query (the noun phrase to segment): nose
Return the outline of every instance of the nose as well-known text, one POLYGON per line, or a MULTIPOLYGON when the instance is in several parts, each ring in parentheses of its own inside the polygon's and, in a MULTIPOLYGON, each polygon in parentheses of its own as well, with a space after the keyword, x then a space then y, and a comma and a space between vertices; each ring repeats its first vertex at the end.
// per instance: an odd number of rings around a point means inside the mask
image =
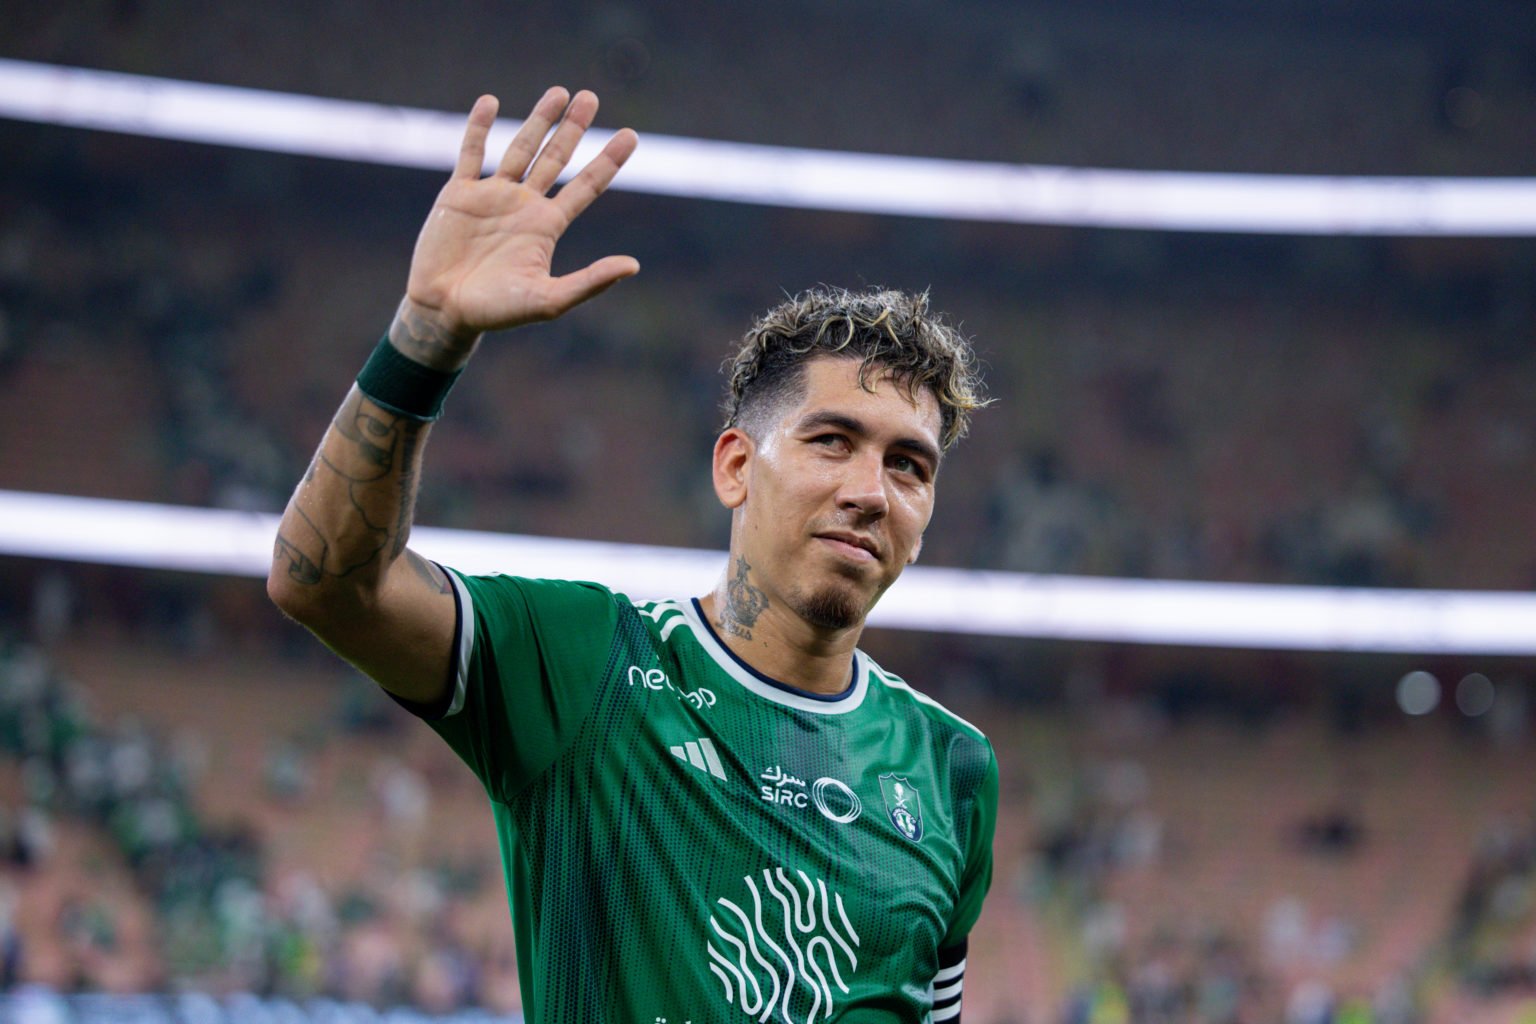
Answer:
POLYGON ((888 510, 888 499, 883 459, 875 452, 849 460, 837 497, 839 508, 858 512, 866 518, 878 519, 884 516, 888 510))

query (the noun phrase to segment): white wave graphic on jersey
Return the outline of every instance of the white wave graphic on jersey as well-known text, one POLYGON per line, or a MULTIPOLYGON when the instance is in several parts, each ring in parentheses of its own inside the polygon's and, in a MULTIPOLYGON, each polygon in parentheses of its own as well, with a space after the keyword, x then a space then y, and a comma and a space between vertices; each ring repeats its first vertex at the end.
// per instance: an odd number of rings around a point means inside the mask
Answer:
POLYGON ((725 1000, 764 1023, 777 1011, 786 1024, 812 1024, 833 1014, 835 989, 845 996, 849 991, 847 983, 857 968, 860 939, 849 920, 841 895, 829 892, 825 882, 797 869, 798 885, 780 867, 742 878, 752 898, 746 907, 724 898, 716 900, 720 910, 709 921, 714 936, 708 942, 709 968, 723 983, 725 1000))

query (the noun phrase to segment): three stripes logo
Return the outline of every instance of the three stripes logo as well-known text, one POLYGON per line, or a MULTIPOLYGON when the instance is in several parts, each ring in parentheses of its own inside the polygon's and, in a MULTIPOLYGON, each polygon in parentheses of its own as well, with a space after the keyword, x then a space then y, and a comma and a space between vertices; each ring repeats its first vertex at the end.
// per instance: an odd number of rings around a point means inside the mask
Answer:
POLYGON ((704 738, 697 740, 691 740, 681 745, 670 746, 669 750, 675 757, 720 780, 726 780, 727 776, 722 763, 711 740, 704 738))

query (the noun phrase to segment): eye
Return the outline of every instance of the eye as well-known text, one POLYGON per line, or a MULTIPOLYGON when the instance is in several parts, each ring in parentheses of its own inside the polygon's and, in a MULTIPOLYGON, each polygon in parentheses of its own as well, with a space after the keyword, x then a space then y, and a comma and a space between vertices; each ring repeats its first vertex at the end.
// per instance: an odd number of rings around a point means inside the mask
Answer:
POLYGON ((927 477, 926 466, 915 458, 905 455, 896 454, 890 458, 889 464, 896 472, 913 475, 926 481, 927 477))
POLYGON ((834 433, 826 433, 811 438, 809 443, 826 447, 840 447, 846 442, 842 435, 834 433))

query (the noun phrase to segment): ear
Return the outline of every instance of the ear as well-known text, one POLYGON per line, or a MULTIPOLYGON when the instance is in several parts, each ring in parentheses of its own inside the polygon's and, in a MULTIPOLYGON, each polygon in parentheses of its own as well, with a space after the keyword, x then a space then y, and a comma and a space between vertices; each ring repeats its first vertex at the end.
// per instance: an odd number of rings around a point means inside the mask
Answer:
POLYGON ((915 564, 918 559, 923 543, 923 535, 920 534, 907 558, 907 565, 915 564))
POLYGON ((731 427, 721 432, 714 445, 712 465, 714 489, 720 502, 728 509, 734 510, 746 502, 748 469, 755 450, 755 443, 740 427, 731 427))

